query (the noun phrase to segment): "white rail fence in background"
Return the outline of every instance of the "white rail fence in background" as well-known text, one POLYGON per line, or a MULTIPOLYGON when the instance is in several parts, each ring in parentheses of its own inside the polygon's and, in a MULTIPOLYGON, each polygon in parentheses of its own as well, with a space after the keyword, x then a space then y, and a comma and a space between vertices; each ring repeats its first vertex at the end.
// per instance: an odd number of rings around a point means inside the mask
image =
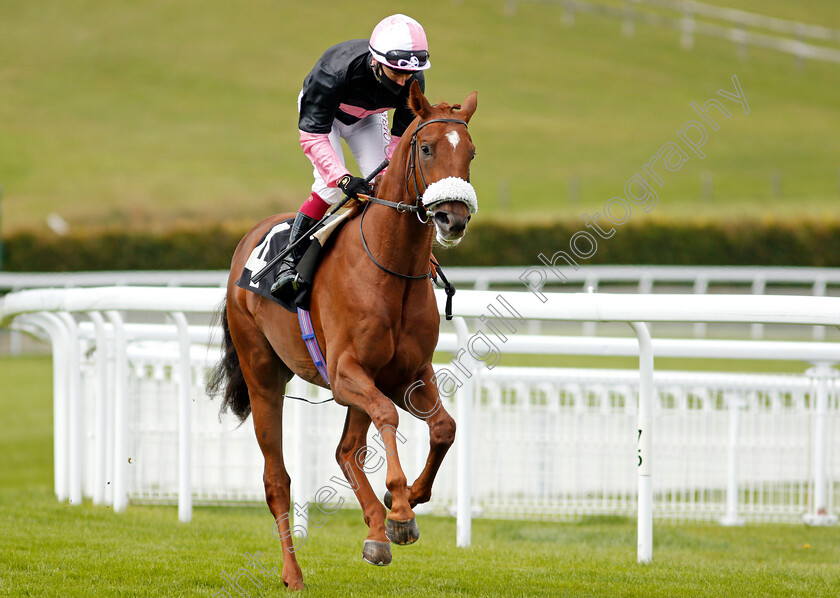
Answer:
MULTIPOLYGON (((747 47, 751 46, 779 51, 794 55, 797 60, 812 59, 840 63, 840 49, 823 45, 840 43, 840 29, 787 20, 704 3, 692 0, 626 0, 622 3, 591 0, 540 0, 544 4, 562 6, 564 25, 574 25, 576 13, 592 14, 622 21, 622 33, 628 37, 634 35, 636 22, 677 30, 680 34, 680 44, 685 49, 692 49, 696 34, 723 39, 733 42, 742 56, 746 54, 747 47), (822 45, 816 45, 803 40, 813 40, 822 45)), ((506 0, 506 12, 514 15, 517 5, 524 0, 506 0)))
MULTIPOLYGON (((521 287, 525 285, 540 289, 576 291, 581 285, 598 290, 599 286, 614 284, 637 288, 639 293, 654 293, 657 285, 681 287, 683 291, 702 293, 718 290, 727 292, 732 286, 745 287, 754 295, 777 289, 798 294, 807 291, 816 296, 840 293, 840 268, 719 266, 612 266, 592 265, 581 269, 515 266, 493 267, 446 267, 447 277, 454 282, 480 291, 500 287, 521 287)), ((208 287, 225 285, 229 273, 225 270, 195 271, 176 270, 170 271, 58 272, 22 273, 0 271, 0 294, 11 291, 39 288, 67 288, 120 285, 136 286, 208 287)))
MULTIPOLYGON (((458 545, 469 545, 472 511, 503 517, 549 517, 604 513, 639 514, 639 561, 651 560, 653 518, 744 520, 834 522, 840 494, 840 423, 835 363, 840 362, 840 345, 831 343, 649 339, 644 322, 692 321, 839 325, 840 298, 731 295, 661 295, 547 294, 545 304, 532 292, 461 291, 456 297, 455 314, 485 319, 485 327, 471 335, 462 319, 456 320, 456 331, 443 334, 439 348, 454 353, 465 348, 477 359, 436 366, 473 373, 446 403, 459 423, 455 454, 442 468, 429 511, 458 513, 458 545), (814 365, 802 375, 715 374, 660 372, 653 378, 653 353, 661 356, 796 359, 814 365), (492 352, 483 335, 495 339, 497 351, 536 354, 640 355, 640 371, 486 367, 492 352), (630 322, 639 339, 536 337, 518 333, 528 319, 630 322), (494 320, 503 304, 515 310, 494 320)), ((110 288, 23 291, 7 295, 0 304, 0 320, 21 330, 48 332, 54 346, 55 486, 58 498, 78 504, 84 495, 123 511, 130 500, 178 501, 180 519, 189 521, 193 500, 210 503, 262 500, 262 460, 250 425, 217 417, 218 403, 207 400, 202 390, 205 373, 218 356, 206 320, 222 300, 222 289, 110 288), (161 323, 133 323, 133 315, 158 313, 161 323), (202 324, 190 324, 187 315, 201 317, 202 324)), ((288 458, 295 501, 302 505, 340 471, 332 459, 345 415, 338 405, 312 406, 289 401, 288 458)), ((422 423, 404 417, 401 430, 408 440, 401 453, 409 477, 420 472, 429 438, 422 423)), ((329 395, 297 382, 289 393, 325 398, 329 395)))
MULTIPOLYGON (((814 296, 840 296, 840 268, 665 266, 589 266, 581 269, 514 266, 510 267, 446 268, 446 276, 460 289, 528 289, 558 292, 576 292, 581 289, 593 291, 653 293, 662 292, 689 292, 699 294, 744 292, 758 295, 769 294, 810 294, 814 296)), ((192 287, 224 286, 229 272, 219 271, 146 271, 55 273, 0 273, 0 295, 7 292, 35 288, 71 288, 110 285, 192 287)), ((755 323, 748 328, 752 338, 763 338, 766 333, 764 325, 755 323)), ((693 336, 701 338, 708 334, 707 323, 693 323, 693 336)), ((826 327, 813 326, 810 335, 815 340, 826 340, 826 327)), ((7 345, 10 353, 20 352, 20 338, 14 335, 7 345)), ((594 335, 597 331, 597 322, 583 322, 583 334, 594 335)), ((802 327, 794 331, 783 329, 785 337, 793 333, 802 336, 802 327)), ((530 323, 530 332, 537 332, 540 328, 538 320, 530 323)), ((840 340, 840 333, 834 330, 832 339, 840 340)))

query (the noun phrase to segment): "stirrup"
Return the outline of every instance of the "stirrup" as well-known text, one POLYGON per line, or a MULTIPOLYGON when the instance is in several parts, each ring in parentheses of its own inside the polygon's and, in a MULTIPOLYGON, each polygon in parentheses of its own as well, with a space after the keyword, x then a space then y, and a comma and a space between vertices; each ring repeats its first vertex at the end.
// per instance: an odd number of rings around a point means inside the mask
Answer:
POLYGON ((303 280, 299 273, 296 270, 294 276, 290 283, 293 290, 297 292, 299 290, 307 284, 303 280))
MULTIPOLYGON (((270 294, 278 299, 282 298, 282 292, 287 286, 296 282, 300 275, 295 270, 295 263, 287 263, 285 263, 289 266, 279 273, 270 289, 270 294)), ((296 290, 296 287, 291 287, 296 290)))

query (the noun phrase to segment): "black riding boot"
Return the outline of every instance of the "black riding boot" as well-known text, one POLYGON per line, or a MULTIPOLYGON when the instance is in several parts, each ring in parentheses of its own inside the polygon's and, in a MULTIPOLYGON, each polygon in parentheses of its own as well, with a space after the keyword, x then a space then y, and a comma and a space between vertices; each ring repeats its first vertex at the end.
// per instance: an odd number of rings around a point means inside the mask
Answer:
MULTIPOLYGON (((283 260, 273 285, 270 290, 272 295, 280 299, 291 294, 292 289, 296 290, 297 285, 294 281, 297 277, 296 266, 311 243, 311 238, 299 242, 283 260)), ((289 244, 293 243, 305 233, 318 221, 298 211, 291 229, 289 244)))

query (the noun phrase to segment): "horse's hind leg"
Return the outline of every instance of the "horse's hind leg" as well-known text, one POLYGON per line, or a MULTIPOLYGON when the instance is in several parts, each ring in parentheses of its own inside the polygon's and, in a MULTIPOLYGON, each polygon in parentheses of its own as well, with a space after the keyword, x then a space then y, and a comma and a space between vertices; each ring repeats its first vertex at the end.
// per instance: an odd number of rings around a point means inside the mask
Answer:
POLYGON ((388 539, 397 544, 409 544, 414 542, 420 537, 414 514, 409 504, 406 477, 399 460, 397 448, 397 428, 399 417, 394 403, 377 389, 369 375, 348 352, 339 357, 332 387, 336 400, 341 404, 361 409, 368 415, 378 431, 387 464, 386 485, 393 497, 392 509, 386 520, 386 532, 388 539))
POLYGON ((352 488, 362 508, 364 519, 370 530, 363 547, 363 558, 368 562, 375 565, 388 565, 391 561, 391 551, 385 528, 386 511, 371 487, 363 468, 367 454, 366 439, 371 420, 367 414, 359 409, 350 407, 347 411, 343 433, 336 452, 336 459, 341 469, 352 488))
POLYGON ((278 397, 261 394, 251 393, 252 410, 256 435, 265 460, 264 473, 264 483, 267 503, 275 520, 274 532, 281 541, 283 557, 282 580, 289 589, 304 589, 302 573, 295 556, 292 535, 289 522, 289 514, 291 505, 290 486, 290 478, 285 467, 282 449, 282 398, 283 386, 278 391, 278 397))
POLYGON ((237 326, 231 325, 231 332, 239 357, 243 375, 247 385, 256 436, 265 460, 264 477, 266 501, 275 520, 275 533, 281 541, 283 561, 282 581, 291 590, 304 589, 302 573, 295 556, 292 535, 289 523, 289 514, 291 505, 290 478, 284 464, 282 445, 282 423, 283 395, 286 385, 292 374, 276 355, 267 340, 247 316, 238 318, 237 326))

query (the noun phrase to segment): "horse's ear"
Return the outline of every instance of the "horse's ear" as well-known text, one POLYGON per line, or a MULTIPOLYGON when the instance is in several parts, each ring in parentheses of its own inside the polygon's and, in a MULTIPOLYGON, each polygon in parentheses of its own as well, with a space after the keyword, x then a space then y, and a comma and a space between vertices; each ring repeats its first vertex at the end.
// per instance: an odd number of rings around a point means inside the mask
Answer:
POLYGON ((476 109, 477 105, 477 91, 474 91, 465 99, 458 112, 458 114, 465 122, 469 122, 469 121, 476 109))
POLYGON ((409 95, 409 107, 419 116, 423 119, 428 118, 432 112, 432 107, 421 91, 419 83, 415 79, 411 85, 409 95))

